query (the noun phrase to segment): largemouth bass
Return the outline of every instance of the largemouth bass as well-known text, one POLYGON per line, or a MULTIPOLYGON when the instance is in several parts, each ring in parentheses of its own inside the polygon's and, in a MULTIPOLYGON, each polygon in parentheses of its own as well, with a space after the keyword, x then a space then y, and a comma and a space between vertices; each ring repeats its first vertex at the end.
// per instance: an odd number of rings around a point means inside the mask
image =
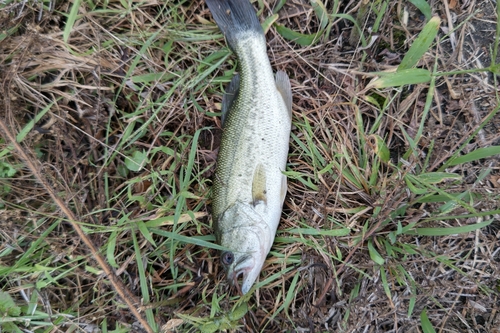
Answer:
POLYGON ((275 78, 267 54, 265 36, 254 9, 249 0, 206 0, 208 6, 217 24, 224 35, 229 46, 238 58, 239 74, 232 79, 223 98, 222 109, 223 132, 214 180, 212 202, 213 218, 216 238, 219 244, 229 250, 221 253, 221 262, 225 269, 230 283, 237 283, 238 278, 242 276, 241 292, 246 295, 259 275, 265 260, 272 246, 281 215, 283 202, 287 191, 287 182, 284 173, 287 159, 291 126, 292 104, 291 86, 287 74, 282 71, 278 71, 275 78))

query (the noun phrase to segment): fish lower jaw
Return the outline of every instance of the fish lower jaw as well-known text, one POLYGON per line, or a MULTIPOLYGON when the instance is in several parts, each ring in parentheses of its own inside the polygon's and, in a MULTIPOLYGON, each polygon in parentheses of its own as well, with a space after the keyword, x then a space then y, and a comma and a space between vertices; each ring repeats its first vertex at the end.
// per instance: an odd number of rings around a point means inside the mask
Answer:
POLYGON ((254 283, 260 273, 261 266, 253 261, 242 267, 237 268, 232 271, 228 272, 228 278, 227 276, 228 281, 232 286, 236 286, 238 290, 245 294, 250 290, 254 283), (260 267, 256 267, 256 263, 258 266, 260 267))

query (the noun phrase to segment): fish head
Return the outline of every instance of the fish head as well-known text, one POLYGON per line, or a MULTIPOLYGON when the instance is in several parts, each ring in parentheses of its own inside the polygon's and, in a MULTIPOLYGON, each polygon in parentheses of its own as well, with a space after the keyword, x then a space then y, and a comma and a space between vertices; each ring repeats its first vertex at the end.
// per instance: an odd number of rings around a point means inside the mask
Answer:
POLYGON ((227 228, 223 228, 219 234, 220 240, 220 244, 228 250, 221 253, 221 262, 227 273, 228 281, 232 284, 238 284, 238 279, 242 277, 241 291, 244 295, 250 290, 259 275, 267 255, 271 247, 274 233, 272 235, 268 225, 252 204, 237 202, 228 208, 221 217, 219 221, 219 225, 229 226, 227 228))

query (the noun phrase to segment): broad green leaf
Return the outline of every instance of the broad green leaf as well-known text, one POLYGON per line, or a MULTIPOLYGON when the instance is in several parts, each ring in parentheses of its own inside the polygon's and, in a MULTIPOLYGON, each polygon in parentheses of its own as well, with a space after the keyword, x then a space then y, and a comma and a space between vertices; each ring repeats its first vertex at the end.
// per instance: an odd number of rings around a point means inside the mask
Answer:
POLYGON ((448 165, 451 166, 470 162, 497 155, 500 155, 500 146, 492 146, 490 147, 480 148, 473 151, 465 155, 456 158, 449 162, 448 165))
POLYGON ((393 72, 382 72, 374 73, 380 76, 379 78, 373 81, 368 84, 366 89, 375 88, 397 87, 399 86, 411 84, 426 83, 431 81, 431 74, 428 70, 424 69, 416 68, 409 68, 411 69, 400 70, 393 72))
POLYGON ((147 162, 147 155, 145 151, 141 151, 137 151, 133 152, 132 156, 129 157, 125 159, 125 164, 126 166, 129 170, 137 172, 141 170, 147 162))
POLYGON ((234 321, 235 321, 239 320, 245 316, 248 311, 248 306, 246 302, 243 303, 238 305, 233 308, 232 313, 231 311, 228 315, 229 320, 234 321))
POLYGON ((16 174, 17 170, 14 166, 6 162, 2 161, 0 161, 0 178, 10 178, 14 176, 16 174))
POLYGON ((422 13, 426 18, 426 20, 430 20, 431 18, 431 8, 429 4, 424 0, 409 0, 409 2, 416 6, 422 13))
POLYGON ((220 324, 211 321, 206 323, 205 323, 199 327, 201 333, 212 333, 218 331, 220 328, 220 324))
POLYGON ((21 312, 21 308, 15 304, 14 300, 13 299, 10 295, 9 293, 0 290, 0 313, 3 317, 6 314, 13 317, 17 317, 20 316, 21 312))
POLYGON ((398 71, 409 69, 417 65, 418 62, 421 58, 428 50, 430 46, 433 42, 436 36, 439 29, 440 21, 439 17, 435 16, 425 25, 423 29, 415 40, 403 59, 401 63, 398 67, 398 71))
POLYGON ((317 41, 320 34, 321 33, 311 34, 303 34, 292 30, 286 27, 281 25, 275 24, 276 29, 279 34, 284 38, 288 40, 293 41, 301 46, 309 46, 313 44, 313 42, 317 41))

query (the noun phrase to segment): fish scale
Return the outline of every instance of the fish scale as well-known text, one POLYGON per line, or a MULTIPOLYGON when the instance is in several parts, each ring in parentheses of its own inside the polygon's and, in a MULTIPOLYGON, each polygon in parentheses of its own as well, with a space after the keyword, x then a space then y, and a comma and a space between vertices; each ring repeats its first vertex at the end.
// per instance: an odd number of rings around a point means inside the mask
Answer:
POLYGON ((281 71, 274 75, 267 55, 265 37, 252 5, 246 0, 207 0, 208 5, 219 27, 223 32, 230 47, 238 58, 239 74, 230 84, 223 104, 223 132, 218 157, 212 192, 212 206, 214 226, 217 241, 228 250, 221 254, 222 263, 226 270, 229 281, 234 282, 241 274, 243 278, 241 292, 248 292, 260 273, 265 259, 271 248, 280 219, 284 197, 286 192, 286 177, 282 174, 286 167, 291 123, 291 91, 288 76, 281 71))

